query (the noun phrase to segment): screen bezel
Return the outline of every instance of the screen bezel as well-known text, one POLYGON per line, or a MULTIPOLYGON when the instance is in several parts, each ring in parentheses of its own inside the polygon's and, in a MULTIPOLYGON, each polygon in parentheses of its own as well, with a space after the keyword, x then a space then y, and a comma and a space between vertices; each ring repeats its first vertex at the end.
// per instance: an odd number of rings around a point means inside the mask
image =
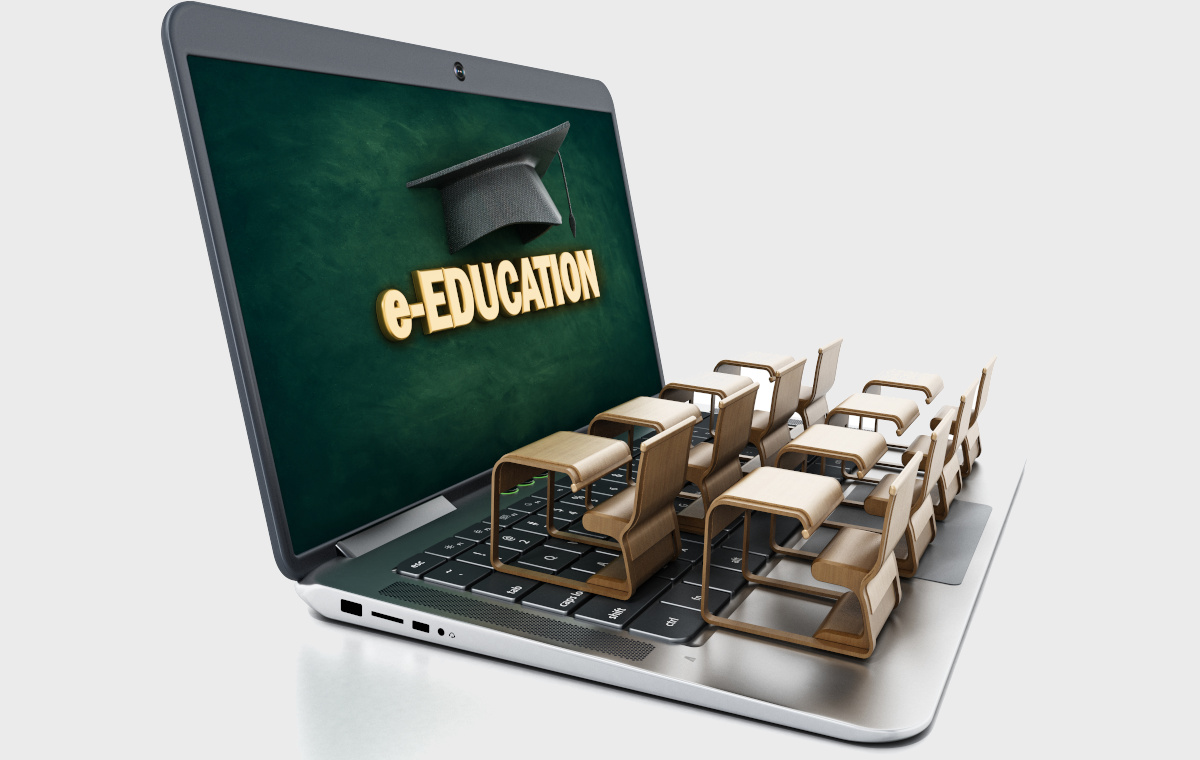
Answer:
POLYGON ((163 20, 162 38, 242 409, 276 564, 283 575, 296 581, 337 555, 336 542, 439 495, 452 495, 484 484, 489 471, 478 473, 440 492, 433 493, 300 554, 294 552, 247 339, 186 58, 192 55, 324 73, 604 112, 611 114, 634 240, 661 385, 663 373, 612 100, 607 88, 599 81, 197 3, 172 6, 163 20), (468 76, 462 82, 456 78, 454 64, 461 62, 468 76))

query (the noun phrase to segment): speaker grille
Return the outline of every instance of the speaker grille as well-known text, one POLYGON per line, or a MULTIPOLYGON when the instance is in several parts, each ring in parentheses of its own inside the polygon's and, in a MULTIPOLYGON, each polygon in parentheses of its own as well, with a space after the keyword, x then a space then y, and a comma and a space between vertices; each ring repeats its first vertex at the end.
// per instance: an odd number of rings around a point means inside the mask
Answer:
POLYGON ((564 621, 549 619, 528 613, 516 608, 479 599, 451 594, 420 584, 397 582, 379 591, 382 595, 442 612, 453 614, 544 639, 616 656, 633 661, 642 661, 656 648, 652 643, 625 638, 564 621))

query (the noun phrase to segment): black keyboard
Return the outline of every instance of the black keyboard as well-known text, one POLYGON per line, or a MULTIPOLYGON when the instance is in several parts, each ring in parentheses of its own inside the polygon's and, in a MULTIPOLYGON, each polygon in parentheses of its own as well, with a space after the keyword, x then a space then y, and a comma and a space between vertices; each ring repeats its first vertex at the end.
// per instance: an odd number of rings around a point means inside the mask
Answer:
MULTIPOLYGON (((679 557, 666 564, 628 600, 619 600, 493 571, 488 554, 492 526, 489 518, 448 536, 398 565, 393 571, 403 576, 611 629, 618 629, 659 642, 688 643, 707 628, 700 615, 703 536, 683 532, 683 548, 679 557)), ((616 558, 617 552, 548 536, 546 529, 547 475, 542 475, 505 494, 512 502, 497 516, 499 548, 503 561, 583 582, 616 558)), ((768 560, 770 520, 761 516, 751 521, 750 552, 742 555, 743 523, 741 517, 713 539, 709 600, 711 611, 718 612, 747 584, 740 571, 745 562, 755 572, 768 560)), ((571 493, 569 485, 556 483, 554 519, 559 531, 582 536, 609 538, 582 528, 585 492, 571 493)), ((593 483, 593 507, 628 487, 624 466, 593 483)), ((800 526, 796 519, 776 519, 776 541, 783 544, 800 526)), ((692 445, 711 440, 705 420, 693 430, 692 445)), ((681 511, 700 495, 690 484, 685 490, 695 496, 676 499, 676 511, 681 511)), ((653 433, 636 440, 631 467, 636 479, 640 442, 653 433)))

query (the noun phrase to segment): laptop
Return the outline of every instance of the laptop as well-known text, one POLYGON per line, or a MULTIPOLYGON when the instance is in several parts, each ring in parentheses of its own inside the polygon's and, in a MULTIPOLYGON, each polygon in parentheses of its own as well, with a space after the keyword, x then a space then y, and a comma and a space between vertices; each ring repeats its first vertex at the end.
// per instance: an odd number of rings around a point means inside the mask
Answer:
MULTIPOLYGON (((493 534, 506 561, 573 578, 596 573, 612 559, 604 550, 548 536, 543 515, 550 508, 560 531, 586 537, 582 514, 624 488, 637 467, 637 444, 654 431, 635 429, 630 463, 599 480, 590 497, 542 474, 503 492, 495 521, 491 519, 491 466, 505 454, 558 431, 583 431, 596 414, 635 397, 656 395, 669 380, 662 367, 610 94, 598 81, 187 2, 168 11, 162 35, 276 565, 309 606, 327 619, 430 643, 847 740, 885 743, 916 735, 931 725, 1024 471, 1023 461, 1001 446, 990 446, 938 535, 926 575, 902 580, 903 598, 865 661, 705 625, 698 610, 700 538, 686 533, 680 555, 623 602, 495 571, 487 552, 493 534)), ((779 562, 770 541, 818 550, 826 529, 804 540, 795 521, 756 522, 745 562, 768 575, 779 562)), ((735 616, 752 591, 736 571, 708 584, 724 615, 735 616)), ((731 562, 748 527, 735 521, 713 539, 731 562)), ((781 607, 767 613, 804 622, 801 608, 781 607)), ((708 424, 695 425, 693 444, 707 440, 708 424)))

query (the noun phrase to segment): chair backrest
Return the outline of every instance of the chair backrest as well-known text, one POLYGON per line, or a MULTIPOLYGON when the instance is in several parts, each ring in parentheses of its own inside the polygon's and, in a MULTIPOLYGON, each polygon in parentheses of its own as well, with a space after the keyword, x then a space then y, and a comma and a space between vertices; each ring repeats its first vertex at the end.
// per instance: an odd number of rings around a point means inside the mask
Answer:
POLYGON ((803 373, 807 358, 801 358, 781 370, 775 382, 769 416, 768 431, 773 430, 787 423, 791 416, 796 411, 794 401, 798 397, 803 378, 803 373))
POLYGON ((903 535, 910 518, 913 493, 915 485, 916 474, 925 456, 919 451, 909 462, 894 480, 889 488, 889 500, 885 512, 882 539, 880 545, 880 552, 875 563, 875 571, 882 567, 883 563, 893 551, 903 535))
POLYGON ((726 460, 737 457, 745 449, 749 442, 750 430, 758 384, 752 384, 721 400, 714 433, 712 461, 714 469, 726 460))
POLYGON ((981 378, 978 389, 978 394, 970 421, 970 427, 975 425, 983 408, 986 403, 992 377, 994 373, 994 366, 997 357, 993 356, 986 367, 983 369, 981 378))
POLYGON ((641 460, 635 485, 635 502, 631 521, 635 524, 646 515, 652 514, 666 505, 673 507, 674 501, 685 484, 691 436, 695 421, 690 419, 681 422, 655 435, 641 444, 641 460))
POLYGON ((968 399, 975 395, 976 387, 975 383, 960 396, 960 401, 952 430, 954 445, 960 449, 965 442, 967 433, 970 423, 970 416, 967 411, 967 407, 968 399))
POLYGON ((931 434, 930 452, 926 461, 926 472, 924 477, 921 498, 914 503, 913 510, 917 510, 929 495, 933 485, 941 475, 946 461, 952 429, 958 418, 947 416, 931 434))
POLYGON ((802 404, 801 415, 806 427, 817 424, 825 423, 829 406, 825 396, 831 389, 835 381, 842 340, 838 339, 818 349, 818 357, 814 373, 812 394, 810 399, 801 399, 802 404))
POLYGON ((818 349, 818 358, 814 373, 813 386, 813 400, 823 396, 831 389, 835 381, 839 357, 843 339, 838 339, 818 349))

